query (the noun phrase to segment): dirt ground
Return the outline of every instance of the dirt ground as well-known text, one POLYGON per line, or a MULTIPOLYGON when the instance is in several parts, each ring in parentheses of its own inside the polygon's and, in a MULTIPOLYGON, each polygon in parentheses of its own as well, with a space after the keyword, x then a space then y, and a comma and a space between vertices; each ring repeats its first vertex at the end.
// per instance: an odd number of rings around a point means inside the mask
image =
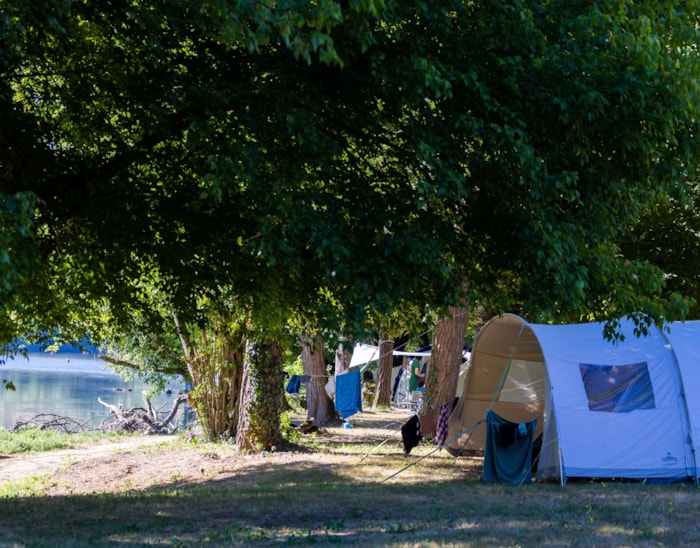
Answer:
MULTIPOLYGON (((17 453, 9 455, 0 455, 0 484, 7 481, 18 482, 34 476, 55 476, 85 461, 92 461, 96 464, 111 456, 122 455, 126 458, 130 455, 142 454, 156 445, 168 446, 178 439, 178 436, 142 436, 100 440, 94 444, 88 446, 72 449, 56 450, 39 453, 17 453)), ((91 478, 84 478, 93 481, 97 485, 102 480, 97 473, 91 478)))
MULTIPOLYGON (((219 480, 237 477, 244 470, 266 463, 297 465, 312 461, 318 463, 323 457, 323 451, 290 451, 270 452, 259 455, 240 455, 233 445, 189 443, 180 435, 167 436, 144 436, 102 440, 86 447, 33 454, 0 455, 0 485, 5 482, 15 482, 38 476, 46 478, 46 493, 52 495, 105 493, 123 490, 144 490, 159 484, 177 482, 192 484, 215 477, 219 480)), ((381 413, 361 413, 353 419, 354 429, 345 429, 341 425, 323 428, 314 436, 320 445, 324 441, 364 443, 385 443, 400 444, 400 427, 411 414, 404 411, 389 411, 381 413)), ((336 454, 333 462, 339 462, 336 454)), ((347 458, 358 459, 356 455, 347 458)))

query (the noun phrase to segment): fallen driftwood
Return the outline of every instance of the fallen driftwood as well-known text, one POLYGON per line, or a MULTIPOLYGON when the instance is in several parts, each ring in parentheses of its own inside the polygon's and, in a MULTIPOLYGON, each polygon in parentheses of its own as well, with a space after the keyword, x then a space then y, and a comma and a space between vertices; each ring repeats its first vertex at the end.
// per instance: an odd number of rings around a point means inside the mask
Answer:
POLYGON ((152 434, 171 434, 177 430, 177 426, 171 423, 177 412, 180 405, 188 400, 185 394, 180 394, 174 400, 171 408, 164 418, 160 418, 161 412, 153 406, 149 399, 145 398, 146 408, 125 408, 122 404, 114 405, 108 404, 98 397, 99 402, 110 410, 111 416, 103 421, 100 428, 107 432, 118 432, 152 434))
POLYGON ((26 420, 22 419, 17 420, 11 431, 14 432, 24 429, 32 429, 57 431, 67 433, 75 433, 84 431, 88 425, 90 421, 81 422, 73 418, 51 414, 42 413, 38 414, 31 418, 26 420))

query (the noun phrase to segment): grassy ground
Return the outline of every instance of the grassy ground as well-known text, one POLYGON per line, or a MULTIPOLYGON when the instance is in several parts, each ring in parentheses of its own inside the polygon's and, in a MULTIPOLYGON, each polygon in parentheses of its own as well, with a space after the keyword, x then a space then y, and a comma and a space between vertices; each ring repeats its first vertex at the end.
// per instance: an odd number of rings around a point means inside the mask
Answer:
POLYGON ((68 435, 60 432, 48 430, 34 430, 30 429, 13 432, 0 429, 0 455, 5 455, 23 453, 43 452, 58 449, 67 449, 95 441, 118 438, 120 434, 103 434, 96 432, 81 432, 68 435))
POLYGON ((519 487, 487 484, 479 481, 479 459, 455 459, 425 443, 404 456, 397 431, 405 415, 361 413, 352 430, 329 428, 318 434, 303 437, 291 450, 246 457, 226 446, 180 442, 88 459, 68 459, 60 470, 2 485, 0 504, 0 546, 200 546, 297 545, 424 546, 694 546, 700 544, 700 489, 692 484, 658 485, 593 481, 569 482, 564 488, 556 484, 535 484, 519 487))

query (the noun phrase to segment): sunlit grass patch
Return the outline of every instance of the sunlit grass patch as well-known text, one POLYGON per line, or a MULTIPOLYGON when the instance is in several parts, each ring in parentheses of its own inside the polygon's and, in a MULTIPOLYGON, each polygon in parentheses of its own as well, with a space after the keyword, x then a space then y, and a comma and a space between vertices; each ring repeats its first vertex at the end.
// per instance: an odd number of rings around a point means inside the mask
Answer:
MULTIPOLYGON (((0 454, 7 454, 46 451, 54 449, 64 449, 74 447, 79 440, 76 434, 68 434, 47 430, 24 429, 14 432, 0 430, 0 454)), ((86 439, 85 436, 81 436, 82 441, 86 439)))
POLYGON ((13 481, 0 483, 0 498, 10 498, 36 496, 42 495, 50 482, 49 476, 33 476, 14 482, 13 481))
MULTIPOLYGON (((131 437, 139 438, 138 435, 111 433, 105 433, 98 431, 91 431, 72 433, 68 433, 45 429, 21 429, 16 431, 0 430, 0 453, 5 455, 28 452, 42 452, 60 449, 69 449, 98 442, 102 440, 116 440, 131 437)), ((164 448, 169 444, 165 443, 161 444, 164 448)))
MULTIPOLYGON (((16 431, 0 430, 0 455, 10 455, 20 453, 38 453, 60 449, 72 449, 88 444, 92 444, 102 441, 114 441, 131 438, 137 439, 143 436, 139 434, 106 433, 95 430, 91 431, 69 433, 46 429, 47 430, 24 428, 16 431)), ((158 444, 149 445, 150 451, 166 450, 172 443, 172 439, 158 444)), ((179 443, 184 444, 181 440, 179 443)))

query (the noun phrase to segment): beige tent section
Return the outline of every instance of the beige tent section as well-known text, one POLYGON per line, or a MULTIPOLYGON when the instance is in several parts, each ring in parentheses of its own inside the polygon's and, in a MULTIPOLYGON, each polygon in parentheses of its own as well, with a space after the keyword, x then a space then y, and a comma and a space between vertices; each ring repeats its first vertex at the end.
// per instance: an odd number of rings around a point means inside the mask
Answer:
POLYGON ((457 406, 449 418, 449 451, 454 454, 484 450, 487 427, 483 421, 489 409, 511 422, 518 423, 538 419, 536 437, 542 432, 545 393, 545 382, 544 357, 539 343, 534 333, 522 319, 513 315, 505 315, 490 323, 481 331, 472 349, 470 369, 457 406))

